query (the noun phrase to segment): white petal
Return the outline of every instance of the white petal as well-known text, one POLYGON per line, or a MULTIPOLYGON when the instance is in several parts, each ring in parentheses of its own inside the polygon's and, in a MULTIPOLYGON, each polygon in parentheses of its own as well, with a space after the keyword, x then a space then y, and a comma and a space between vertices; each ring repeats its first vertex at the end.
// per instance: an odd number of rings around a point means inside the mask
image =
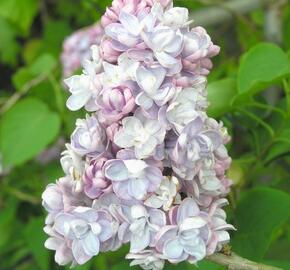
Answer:
POLYGON ((120 147, 127 148, 132 147, 133 145, 134 136, 130 134, 124 130, 121 130, 117 132, 114 137, 114 143, 120 147))
POLYGON ((139 252, 147 247, 150 243, 150 232, 148 228, 146 228, 143 233, 144 234, 138 235, 140 234, 134 235, 136 234, 132 234, 130 242, 130 252, 139 252))
POLYGON ((153 100, 148 97, 144 92, 140 92, 142 93, 139 93, 135 99, 135 103, 140 106, 146 110, 150 109, 153 105, 153 100))
POLYGON ((167 68, 171 68, 178 64, 179 62, 179 60, 175 58, 164 52, 155 52, 155 55, 159 63, 163 66, 167 68))
POLYGON ((92 256, 86 254, 80 241, 76 240, 74 240, 72 246, 72 251, 75 261, 80 265, 84 264, 91 259, 92 256))
POLYGON ((165 256, 166 256, 170 259, 177 259, 181 257, 183 252, 183 247, 182 247, 177 239, 173 239, 175 240, 170 240, 165 243, 163 252, 165 256))
POLYGON ((185 252, 189 254, 194 257, 196 261, 198 261, 202 259, 206 256, 206 250, 205 243, 200 239, 199 243, 196 245, 190 245, 190 242, 189 245, 185 245, 184 248, 185 252))
POLYGON ((200 217, 189 217, 191 218, 187 218, 181 223, 180 227, 180 231, 183 231, 193 229, 200 228, 206 225, 207 223, 208 222, 204 219, 200 217))
POLYGON ((100 244, 99 240, 97 236, 91 232, 89 232, 86 237, 82 240, 81 240, 83 247, 84 250, 86 254, 90 256, 94 256, 98 254, 99 252, 100 244))
POLYGON ((88 91, 77 94, 71 95, 68 99, 66 103, 67 108, 72 111, 74 111, 78 110, 84 106, 87 103, 91 96, 91 93, 88 91))
POLYGON ((143 180, 143 181, 133 179, 135 180, 130 180, 128 187, 128 191, 130 195, 138 200, 140 200, 144 199, 144 198, 147 193, 148 186, 148 182, 143 180))
POLYGON ((121 10, 119 17, 119 19, 122 24, 127 31, 136 36, 140 33, 140 25, 138 19, 133 15, 129 13, 122 11, 121 10))
POLYGON ((105 169, 105 176, 113 181, 123 181, 128 179, 129 175, 128 176, 128 171, 123 161, 119 160, 114 160, 109 162, 105 169))

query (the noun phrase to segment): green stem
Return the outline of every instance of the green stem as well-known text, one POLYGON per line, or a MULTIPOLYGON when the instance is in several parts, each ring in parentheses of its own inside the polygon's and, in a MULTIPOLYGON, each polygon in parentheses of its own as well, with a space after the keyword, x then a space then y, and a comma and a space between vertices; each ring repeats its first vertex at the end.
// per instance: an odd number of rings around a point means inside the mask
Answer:
POLYGON ((276 112, 280 114, 285 118, 287 117, 287 114, 283 110, 271 105, 257 102, 255 101, 252 102, 245 105, 246 107, 247 105, 259 108, 268 110, 276 112))
POLYGON ((270 125, 269 125, 261 119, 254 114, 246 110, 240 108, 237 110, 241 111, 241 112, 254 120, 266 129, 269 133, 271 137, 273 137, 275 133, 274 132, 274 131, 270 125))

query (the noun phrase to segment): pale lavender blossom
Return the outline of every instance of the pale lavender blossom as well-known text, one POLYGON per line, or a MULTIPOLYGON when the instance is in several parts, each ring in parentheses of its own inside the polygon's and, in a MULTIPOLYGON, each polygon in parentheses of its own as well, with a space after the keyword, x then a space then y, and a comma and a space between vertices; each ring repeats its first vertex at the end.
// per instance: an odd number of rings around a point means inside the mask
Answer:
POLYGON ((166 110, 166 118, 173 127, 176 132, 179 133, 185 128, 185 126, 196 118, 200 116, 204 118, 206 116, 204 112, 208 104, 206 97, 205 88, 205 80, 203 83, 197 84, 190 88, 186 88, 182 89, 176 94, 174 99, 171 100, 166 110))
POLYGON ((162 270, 164 267, 165 263, 164 256, 153 249, 148 249, 135 253, 130 253, 126 255, 126 259, 130 259, 133 260, 130 264, 130 266, 140 266, 142 269, 147 270, 162 270))
POLYGON ((46 224, 52 224, 56 215, 63 211, 69 211, 72 207, 81 206, 88 206, 92 204, 92 201, 82 192, 75 192, 75 181, 71 177, 68 176, 60 178, 55 184, 49 184, 46 188, 42 195, 42 204, 48 213, 46 220, 46 224))
POLYGON ((209 238, 210 230, 208 225, 207 214, 200 211, 199 207, 194 200, 190 198, 185 198, 179 206, 172 208, 169 213, 171 225, 164 226, 158 233, 156 236, 156 248, 158 252, 164 255, 166 259, 173 263, 177 263, 186 260, 192 263, 194 263, 202 259, 206 256, 206 244, 209 238))
POLYGON ((107 193, 111 193, 112 189, 111 181, 105 177, 104 168, 105 163, 107 160, 107 158, 103 158, 95 159, 91 160, 88 166, 86 167, 83 178, 84 186, 84 191, 87 196, 92 199, 94 199, 99 198, 102 194, 107 193))
POLYGON ((204 28, 200 27, 194 27, 191 31, 184 34, 184 47, 182 53, 182 59, 183 69, 189 72, 196 74, 204 75, 208 75, 209 71, 212 67, 212 63, 210 58, 218 54, 220 50, 220 48, 212 43, 211 39, 204 28))
POLYGON ((58 233, 53 229, 51 225, 46 225, 44 228, 44 232, 50 237, 45 241, 44 245, 47 249, 56 251, 55 252, 55 254, 54 258, 56 263, 63 266, 68 264, 71 263, 74 265, 76 264, 74 260, 71 248, 72 242, 70 239, 66 239, 64 236, 58 233))
POLYGON ((174 148, 169 150, 169 155, 172 161, 172 168, 177 175, 182 178, 186 180, 192 180, 199 171, 202 165, 203 160, 213 158, 213 151, 217 149, 222 143, 222 139, 218 131, 209 129, 206 129, 204 122, 201 117, 197 117, 192 121, 183 129, 181 133, 177 139, 174 148))
POLYGON ((99 253, 103 243, 107 241, 116 234, 114 223, 115 222, 110 214, 104 210, 97 210, 87 207, 83 207, 79 206, 69 212, 57 214, 52 229, 59 235, 71 242, 72 257, 79 264, 83 264, 99 253))
POLYGON ((151 8, 156 2, 161 4, 164 8, 165 7, 172 5, 172 0, 119 0, 113 0, 112 5, 111 7, 107 8, 105 14, 101 17, 101 22, 104 27, 119 20, 119 14, 123 11, 127 12, 131 14, 135 15, 141 12, 149 12, 151 8))
POLYGON ((113 39, 108 37, 104 37, 100 45, 100 52, 102 59, 106 60, 108 62, 113 64, 117 63, 119 57, 123 51, 118 48, 118 46, 115 46, 115 43, 113 39))
POLYGON ((102 68, 102 62, 100 58, 99 52, 99 48, 97 46, 93 45, 91 49, 92 51, 92 61, 86 59, 83 63, 84 71, 83 69, 83 74, 79 75, 75 75, 71 77, 64 80, 64 82, 68 87, 71 95, 68 99, 66 104, 69 109, 73 111, 78 110, 84 106, 85 106, 86 110, 91 111, 95 111, 97 108, 95 101, 101 89, 100 80, 100 76, 99 74, 102 68))
POLYGON ((224 210, 221 208, 228 204, 228 200, 224 198, 216 198, 207 209, 209 217, 209 226, 211 230, 211 233, 209 241, 207 245, 207 255, 209 255, 213 254, 213 253, 221 250, 223 245, 228 243, 230 240, 230 234, 229 236, 228 230, 235 230, 235 227, 231 225, 226 222, 226 214, 224 210))
POLYGON ((87 116, 86 119, 77 119, 76 124, 76 128, 71 136, 71 145, 73 150, 78 154, 82 156, 87 155, 94 157, 100 156, 106 151, 108 144, 106 133, 104 129, 100 124, 98 120, 95 115, 87 116))
POLYGON ((99 45, 102 37, 104 33, 103 29, 100 24, 94 24, 94 25, 81 29, 75 32, 65 39, 63 46, 63 51, 61 57, 61 61, 63 68, 63 73, 64 77, 71 76, 75 71, 79 69, 84 61, 92 56, 91 54, 90 47, 93 45, 99 45))
POLYGON ((162 153, 159 152, 163 150, 157 147, 162 146, 166 132, 164 127, 162 125, 158 120, 146 118, 142 113, 138 112, 133 116, 124 118, 122 122, 122 127, 116 134, 114 138, 114 143, 119 146, 123 148, 128 148, 133 147, 135 152, 136 158, 141 159, 147 158, 151 156, 156 157, 156 159, 162 159, 162 153))
POLYGON ((180 195, 178 192, 180 188, 180 184, 178 180, 175 176, 171 176, 173 177, 164 177, 159 187, 150 197, 145 200, 144 204, 149 207, 154 208, 161 208, 165 211, 167 211, 170 209, 174 202, 179 202, 181 198, 180 199, 180 195))
POLYGON ((66 175, 70 175, 73 179, 79 179, 83 173, 85 167, 85 163, 82 157, 73 150, 71 145, 67 143, 65 146, 66 146, 66 150, 64 150, 61 154, 60 162, 63 170, 66 175))
POLYGON ((179 57, 183 48, 183 35, 179 30, 175 30, 167 26, 157 26, 147 33, 144 40, 147 46, 153 51, 154 55, 160 64, 164 67, 168 69, 168 74, 169 76, 180 72, 182 68, 181 58, 179 57))
POLYGON ((98 118, 101 123, 108 125, 112 124, 123 118, 125 116, 134 111, 135 106, 136 106, 134 97, 130 85, 122 85, 122 86, 111 88, 107 88, 103 89, 98 98, 98 103, 97 101, 99 107, 98 118))
POLYGON ((137 95, 136 99, 136 103, 145 110, 149 110, 153 105, 161 106, 165 105, 175 94, 177 91, 177 89, 170 80, 165 80, 166 70, 160 66, 156 65, 149 68, 143 67, 145 66, 140 66, 136 71, 136 80, 138 84, 142 91, 137 95))
POLYGON ((116 159, 107 161, 105 167, 105 176, 112 181, 113 189, 117 196, 123 199, 128 200, 135 198, 135 199, 140 200, 144 199, 148 193, 154 192, 158 187, 162 179, 162 173, 159 168, 151 165, 148 165, 145 161, 133 159, 131 160, 121 160, 116 159))

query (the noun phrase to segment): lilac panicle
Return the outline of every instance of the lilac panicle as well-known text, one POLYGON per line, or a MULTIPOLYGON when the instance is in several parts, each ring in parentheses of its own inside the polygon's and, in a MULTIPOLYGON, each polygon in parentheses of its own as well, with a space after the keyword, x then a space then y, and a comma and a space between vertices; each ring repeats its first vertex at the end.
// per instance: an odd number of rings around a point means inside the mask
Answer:
POLYGON ((212 67, 211 58, 219 53, 219 47, 214 45, 206 30, 198 26, 191 28, 187 8, 173 7, 172 0, 114 0, 101 19, 101 24, 80 32, 66 41, 63 56, 65 75, 82 62, 82 74, 73 76, 65 80, 70 96, 67 101, 67 107, 73 111, 84 108, 88 113, 85 119, 78 119, 70 141, 61 157, 61 163, 65 176, 53 184, 48 185, 42 196, 44 208, 48 211, 45 230, 49 237, 45 244, 48 249, 55 250, 55 261, 61 265, 72 264, 72 266, 83 264, 101 252, 113 251, 129 242, 130 250, 126 258, 132 260, 131 265, 138 265, 144 269, 162 270, 166 261, 177 263, 183 261, 195 263, 221 249, 230 239, 228 230, 235 229, 226 222, 226 214, 222 207, 227 204, 226 198, 232 182, 225 176, 231 162, 225 146, 230 139, 224 126, 207 115, 207 82, 206 78, 212 67))

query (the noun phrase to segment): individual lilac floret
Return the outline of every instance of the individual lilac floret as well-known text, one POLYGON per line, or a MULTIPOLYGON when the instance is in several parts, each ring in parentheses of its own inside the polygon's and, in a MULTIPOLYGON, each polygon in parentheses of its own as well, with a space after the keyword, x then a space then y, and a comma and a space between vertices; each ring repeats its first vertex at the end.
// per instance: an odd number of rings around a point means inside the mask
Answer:
POLYGON ((162 152, 160 155, 160 150, 158 147, 162 145, 163 143, 166 131, 162 124, 157 120, 147 118, 141 113, 137 112, 134 116, 124 118, 122 122, 122 127, 116 134, 114 138, 114 143, 120 147, 124 148, 128 148, 133 147, 137 159, 144 159, 153 156, 157 159, 162 159, 163 157, 162 152))
POLYGON ((145 66, 140 66, 136 71, 136 80, 138 84, 142 91, 137 95, 136 99, 136 103, 145 110, 151 109, 153 105, 161 106, 165 105, 176 93, 177 89, 169 80, 165 80, 166 71, 162 66, 156 65, 149 68, 143 67, 145 66))
POLYGON ((187 198, 182 201, 181 205, 174 208, 169 212, 171 224, 162 228, 156 236, 156 250, 161 253, 172 263, 177 263, 186 260, 192 263, 194 263, 202 259, 206 256, 206 245, 209 235, 209 228, 207 225, 207 215, 201 212, 194 200, 190 198, 187 198))
POLYGON ((104 171, 104 167, 105 163, 107 160, 107 158, 101 158, 99 159, 95 159, 91 160, 89 164, 85 170, 83 178, 84 186, 84 191, 87 196, 92 199, 94 199, 98 198, 103 194, 109 193, 113 190, 112 189, 111 181, 105 177, 104 171))
POLYGON ((205 80, 203 82, 195 85, 191 88, 184 88, 180 90, 173 100, 170 101, 169 105, 166 110, 166 117, 169 122, 176 132, 179 134, 187 124, 196 118, 196 117, 201 116, 206 117, 204 112, 208 104, 206 99, 205 80))
POLYGON ((85 207, 78 207, 73 210, 67 213, 61 213, 56 216, 53 228, 55 232, 71 242, 71 247, 73 258, 78 264, 83 264, 99 253, 103 243, 107 241, 115 235, 114 227, 114 221, 111 216, 108 212, 99 210, 95 210, 91 208, 85 207))
POLYGON ((189 32, 185 33, 184 38, 184 47, 182 53, 182 59, 183 69, 194 74, 208 75, 209 71, 212 67, 212 63, 210 58, 218 54, 220 50, 220 48, 212 43, 211 39, 204 28, 200 27, 195 27, 189 32))
POLYGON ((145 42, 148 47, 152 50, 154 55, 160 64, 164 67, 168 69, 168 74, 169 76, 180 72, 182 68, 181 58, 179 56, 183 48, 183 36, 179 30, 175 30, 170 27, 164 26, 157 26, 151 31, 146 35, 145 42))
POLYGON ((70 144, 67 143, 65 146, 66 146, 66 150, 64 150, 61 154, 60 162, 63 170, 66 175, 70 175, 74 180, 80 179, 84 171, 85 166, 85 162, 82 158, 82 156, 78 155, 72 148, 70 144))
POLYGON ((159 187, 155 192, 155 193, 150 196, 144 203, 146 206, 154 208, 162 208, 164 211, 168 211, 171 207, 174 202, 178 202, 181 200, 180 195, 178 192, 180 187, 179 181, 176 177, 172 176, 173 177, 164 177, 159 187))
POLYGON ((170 157, 172 161, 172 167, 175 173, 180 177, 186 180, 192 180, 201 168, 203 159, 213 159, 213 151, 217 149, 222 143, 222 139, 219 131, 207 129, 204 122, 201 117, 197 117, 197 118, 189 123, 182 131, 175 144, 174 148, 170 150, 170 157))
POLYGON ((210 218, 209 221, 209 226, 211 230, 210 240, 209 241, 207 245, 207 255, 209 255, 213 254, 213 253, 221 250, 223 245, 228 243, 230 240, 230 236, 228 232, 228 230, 235 230, 235 227, 229 224, 227 224, 226 219, 226 212, 221 208, 229 204, 228 203, 227 199, 223 198, 219 198, 214 200, 208 208, 207 210, 210 218))
POLYGON ((97 108, 95 101, 100 91, 101 87, 99 81, 100 79, 98 74, 102 68, 102 62, 100 58, 99 52, 99 48, 94 44, 91 49, 92 51, 92 61, 86 59, 83 63, 84 71, 83 69, 83 74, 79 75, 75 75, 63 81, 68 87, 71 95, 68 99, 66 104, 69 109, 73 111, 78 110, 84 106, 85 106, 86 110, 91 111, 95 111, 97 108))
POLYGON ((164 267, 165 263, 164 256, 161 254, 157 253, 157 251, 153 249, 146 249, 148 250, 144 250, 137 253, 130 253, 126 255, 126 259, 130 259, 134 260, 130 263, 130 266, 140 266, 142 269, 147 270, 162 270, 164 267))
POLYGON ((107 161, 105 168, 105 176, 112 181, 113 189, 116 194, 122 199, 129 200, 134 198, 138 200, 142 200, 146 197, 148 193, 154 192, 158 187, 162 179, 162 173, 159 168, 148 164, 144 161, 140 160, 120 160, 116 159, 107 161))
POLYGON ((71 240, 65 239, 64 236, 56 232, 51 225, 46 225, 44 228, 44 232, 50 237, 45 241, 44 245, 47 249, 56 251, 55 252, 55 254, 54 258, 56 263, 62 266, 71 263, 73 267, 76 264, 74 260, 71 248, 71 240))
POLYGON ((99 108, 98 117, 99 121, 104 124, 109 125, 121 119, 128 114, 133 111, 136 105, 135 103, 135 99, 133 95, 132 91, 129 85, 127 86, 123 85, 118 87, 110 88, 103 89, 98 98, 98 104, 99 108))
POLYGON ((76 128, 71 136, 71 146, 75 152, 82 156, 87 155, 93 157, 97 157, 102 155, 106 151, 108 144, 106 133, 104 129, 100 124, 98 120, 95 115, 89 116, 87 115, 86 119, 77 119, 76 124, 76 128))
POLYGON ((93 45, 99 45, 102 37, 104 33, 103 29, 100 24, 96 24, 79 30, 75 32, 66 38, 63 44, 63 51, 61 56, 61 60, 63 68, 63 73, 64 77, 71 76, 74 72, 80 68, 83 62, 91 57, 91 53, 90 48, 93 45))
POLYGON ((149 12, 151 7, 156 3, 160 3, 163 7, 168 7, 166 6, 172 5, 172 0, 120 0, 113 0, 111 8, 107 8, 105 14, 101 17, 101 22, 104 27, 119 20, 119 15, 121 11, 124 11, 130 13, 134 15, 138 14, 140 12, 149 12))
POLYGON ((139 252, 143 250, 147 247, 153 245, 153 240, 156 234, 162 227, 166 225, 166 216, 164 212, 160 210, 156 209, 147 209, 141 205, 132 205, 131 210, 130 223, 128 228, 131 236, 130 239, 130 252, 134 253, 139 252))
POLYGON ((75 181, 70 178, 72 177, 67 176, 62 178, 61 178, 54 184, 49 184, 46 188, 42 195, 42 204, 48 213, 46 220, 46 224, 50 224, 53 222, 56 215, 63 211, 69 211, 72 207, 81 206, 87 206, 91 205, 92 201, 82 192, 75 192, 75 181))

